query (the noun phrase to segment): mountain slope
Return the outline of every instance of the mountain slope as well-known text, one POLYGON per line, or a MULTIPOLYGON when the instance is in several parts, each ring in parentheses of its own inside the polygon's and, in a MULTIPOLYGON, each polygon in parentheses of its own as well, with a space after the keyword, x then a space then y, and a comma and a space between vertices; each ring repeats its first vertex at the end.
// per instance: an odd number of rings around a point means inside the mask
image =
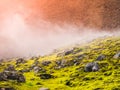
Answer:
MULTIPOLYGON (((0 90, 1 90, 1 88, 10 88, 8 89, 10 90, 40 90, 69 90, 120 90, 120 83, 119 85, 120 79, 120 63, 119 59, 120 55, 119 56, 120 46, 120 38, 118 37, 103 37, 105 38, 100 38, 92 41, 92 42, 84 44, 85 45, 77 45, 74 47, 70 49, 59 50, 47 56, 39 57, 33 57, 29 59, 25 59, 21 58, 8 61, 3 60, 3 62, 1 59, 0 69, 0 90), (99 66, 99 69, 94 71, 88 71, 90 72, 85 71, 85 67, 87 67, 87 63, 88 64, 92 62, 96 62, 99 66), (2 72, 6 73, 7 71, 6 80, 2 72), (47 89, 42 89, 42 87, 44 87, 47 89)), ((7 89, 5 89, 5 90, 9 90, 7 89)))

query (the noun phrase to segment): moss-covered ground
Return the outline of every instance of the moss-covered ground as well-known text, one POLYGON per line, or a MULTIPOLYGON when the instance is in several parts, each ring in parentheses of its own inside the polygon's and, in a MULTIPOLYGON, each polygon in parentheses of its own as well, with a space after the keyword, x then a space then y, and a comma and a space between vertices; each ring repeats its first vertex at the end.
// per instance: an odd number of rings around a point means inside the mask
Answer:
MULTIPOLYGON (((42 79, 37 75, 40 73, 34 73, 34 71, 26 72, 24 74, 26 81, 25 83, 19 83, 16 81, 11 80, 7 81, 0 81, 0 87, 12 87, 16 89, 17 90, 39 90, 39 88, 44 87, 50 88, 50 90, 120 90, 120 59, 114 59, 113 57, 119 50, 120 52, 120 38, 118 37, 109 37, 105 38, 100 38, 92 41, 92 42, 84 44, 85 45, 78 45, 74 47, 73 52, 68 55, 58 55, 58 52, 54 53, 53 54, 40 57, 37 57, 38 61, 40 62, 39 66, 40 66, 46 70, 46 73, 52 74, 54 77, 49 79, 42 79), (97 57, 102 54, 103 54, 106 56, 104 60, 98 61, 100 68, 100 70, 96 72, 84 72, 84 66, 88 63, 96 60, 97 57), (72 65, 63 67, 65 68, 55 69, 54 67, 56 66, 55 61, 57 60, 61 60, 63 59, 68 61, 73 60, 77 60, 79 55, 84 55, 84 57, 78 62, 81 62, 77 65, 72 65), (46 61, 44 60, 48 60, 53 62, 47 66, 43 66, 41 63, 42 61, 46 61)), ((30 67, 34 62, 37 59, 35 58, 31 58, 26 61, 26 63, 16 66, 15 61, 17 59, 14 59, 14 60, 1 63, 0 67, 0 71, 1 71, 9 64, 11 64, 15 66, 17 70, 25 69, 30 67)), ((61 52, 59 51, 59 53, 63 53, 61 52)))

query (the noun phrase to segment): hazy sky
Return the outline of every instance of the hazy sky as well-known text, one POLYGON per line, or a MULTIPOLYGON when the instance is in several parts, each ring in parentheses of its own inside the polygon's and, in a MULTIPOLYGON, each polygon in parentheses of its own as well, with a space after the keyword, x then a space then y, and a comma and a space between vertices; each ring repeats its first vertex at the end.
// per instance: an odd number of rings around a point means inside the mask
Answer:
MULTIPOLYGON (((99 12, 103 9, 94 9, 93 7, 97 6, 94 2, 90 7, 92 11, 96 11, 94 13, 97 17, 95 18, 91 12, 86 10, 87 5, 86 1, 91 1, 89 0, 0 0, 0 58, 12 57, 16 57, 20 56, 20 57, 24 56, 28 56, 41 55, 47 54, 57 48, 61 47, 75 43, 80 43, 91 40, 95 38, 100 37, 107 35, 111 35, 111 34, 104 32, 96 32, 95 33, 96 29, 94 29, 82 27, 82 24, 85 23, 86 25, 90 23, 91 26, 91 23, 98 27, 101 26, 101 16, 98 16, 99 12), (86 20, 90 21, 92 22, 87 23, 86 24, 86 20), (86 15, 87 15, 91 16, 90 17, 89 19, 86 15), (89 14, 85 14, 87 13, 89 12, 89 14)), ((102 4, 101 2, 97 4, 102 4)))

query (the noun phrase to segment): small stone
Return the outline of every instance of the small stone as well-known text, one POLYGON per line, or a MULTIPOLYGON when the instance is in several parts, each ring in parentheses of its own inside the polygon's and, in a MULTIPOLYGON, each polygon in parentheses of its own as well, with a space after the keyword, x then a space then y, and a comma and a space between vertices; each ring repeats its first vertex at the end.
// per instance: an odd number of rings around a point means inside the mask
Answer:
POLYGON ((26 81, 24 75, 20 74, 19 73, 17 80, 19 82, 25 82, 26 81))
POLYGON ((7 75, 3 72, 1 73, 0 74, 0 81, 6 81, 7 79, 7 75))
POLYGON ((68 55, 72 53, 74 51, 72 50, 68 50, 64 52, 64 55, 68 55))
POLYGON ((22 58, 20 58, 16 60, 16 65, 23 63, 25 63, 25 60, 22 58))
POLYGON ((8 65, 8 67, 4 70, 11 71, 16 71, 13 65, 8 65))
POLYGON ((98 63, 94 62, 90 62, 92 63, 89 63, 86 65, 84 70, 86 71, 84 72, 90 72, 94 71, 94 72, 99 70, 99 66, 98 63))
POLYGON ((112 57, 116 59, 120 58, 120 52, 117 53, 112 57))
POLYGON ((66 60, 57 60, 56 63, 59 68, 64 68, 66 66, 67 62, 66 60))
POLYGON ((41 67, 37 66, 33 68, 34 72, 37 73, 43 70, 41 67))
POLYGON ((99 61, 104 59, 105 57, 105 55, 99 55, 96 60, 98 60, 99 61))
POLYGON ((24 70, 19 70, 19 72, 25 73, 26 72, 30 72, 30 69, 22 69, 24 70))
POLYGON ((95 72, 99 70, 99 67, 97 63, 96 66, 95 64, 92 68, 92 71, 95 72))
POLYGON ((51 74, 40 74, 40 78, 43 79, 49 79, 53 77, 51 74))
POLYGON ((52 62, 50 61, 42 61, 42 65, 47 66, 52 62))
POLYGON ((51 90, 48 88, 41 88, 38 90, 51 90))

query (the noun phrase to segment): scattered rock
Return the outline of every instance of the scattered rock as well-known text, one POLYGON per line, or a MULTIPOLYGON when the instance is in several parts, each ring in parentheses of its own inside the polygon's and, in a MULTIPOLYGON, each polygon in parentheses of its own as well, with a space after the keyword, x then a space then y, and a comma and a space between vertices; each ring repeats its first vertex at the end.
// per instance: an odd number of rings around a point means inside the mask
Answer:
POLYGON ((14 80, 17 80, 19 82, 25 82, 25 77, 21 74, 20 74, 16 71, 10 71, 4 70, 4 71, 0 73, 0 81, 14 80))
POLYGON ((65 56, 73 53, 74 49, 70 49, 72 50, 66 50, 60 53, 58 53, 57 57, 61 56, 65 56))
POLYGON ((25 73, 26 72, 30 72, 30 69, 22 69, 24 70, 19 70, 19 72, 25 73))
POLYGON ((4 70, 9 71, 16 71, 13 65, 8 65, 8 67, 4 70))
POLYGON ((96 60, 98 60, 99 61, 104 59, 105 57, 106 56, 102 54, 98 56, 96 60))
POLYGON ((76 60, 73 60, 74 65, 79 65, 80 64, 80 60, 78 59, 74 59, 76 60))
POLYGON ((67 62, 66 66, 68 66, 79 65, 80 63, 78 59, 74 59, 76 60, 71 60, 67 62))
POLYGON ((40 78, 43 79, 49 79, 54 77, 50 74, 40 74, 40 78))
POLYGON ((42 65, 47 66, 52 62, 50 61, 42 61, 42 65))
POLYGON ((40 58, 38 57, 33 57, 29 59, 33 60, 37 60, 36 61, 40 58))
POLYGON ((64 51, 64 55, 68 55, 72 53, 73 53, 73 48, 72 50, 68 50, 64 51))
POLYGON ((51 90, 48 88, 41 88, 38 90, 51 90))
POLYGON ((23 63, 25 63, 25 60, 22 58, 20 58, 16 60, 16 65, 23 63))
POLYGON ((0 78, 1 81, 10 80, 17 80, 19 75, 19 74, 15 69, 13 65, 8 65, 8 67, 2 72, 0 74, 1 77, 0 78))
POLYGON ((92 71, 95 72, 99 70, 99 67, 97 63, 93 66, 92 71))
POLYGON ((56 62, 57 66, 60 66, 58 67, 62 68, 66 66, 66 62, 68 61, 64 60, 57 60, 56 62))
POLYGON ((33 68, 34 72, 37 73, 43 70, 41 67, 37 66, 33 68))
POLYGON ((25 82, 26 80, 23 74, 19 74, 17 78, 17 82, 25 82))
POLYGON ((0 74, 0 81, 6 81, 7 79, 7 75, 3 72, 1 73, 0 74))
POLYGON ((112 57, 116 59, 120 58, 120 52, 117 53, 112 57))
POLYGON ((86 65, 84 70, 86 71, 84 72, 90 72, 94 71, 94 72, 99 70, 99 66, 98 63, 94 62, 90 62, 92 63, 89 63, 86 65))
POLYGON ((83 59, 85 55, 83 53, 82 55, 78 55, 77 58, 77 59, 82 60, 83 59))
POLYGON ((33 68, 40 65, 39 64, 40 62, 36 60, 35 60, 33 64, 28 68, 31 70, 35 69, 33 68))
POLYGON ((37 60, 35 60, 33 64, 36 65, 38 65, 40 62, 37 60))
POLYGON ((39 65, 40 62, 37 60, 35 60, 33 64, 32 64, 30 68, 31 70, 35 67, 39 65))
POLYGON ((18 73, 15 71, 4 71, 5 74, 6 72, 7 78, 7 79, 12 80, 16 80, 18 77, 18 73))
POLYGON ((94 67, 94 63, 88 63, 85 67, 85 71, 87 72, 91 72, 92 70, 93 65, 94 67))
POLYGON ((65 60, 58 60, 54 62, 58 65, 54 67, 54 69, 58 70, 67 66, 67 61, 65 60))
POLYGON ((13 88, 6 88, 0 87, 0 90, 16 90, 13 88))

